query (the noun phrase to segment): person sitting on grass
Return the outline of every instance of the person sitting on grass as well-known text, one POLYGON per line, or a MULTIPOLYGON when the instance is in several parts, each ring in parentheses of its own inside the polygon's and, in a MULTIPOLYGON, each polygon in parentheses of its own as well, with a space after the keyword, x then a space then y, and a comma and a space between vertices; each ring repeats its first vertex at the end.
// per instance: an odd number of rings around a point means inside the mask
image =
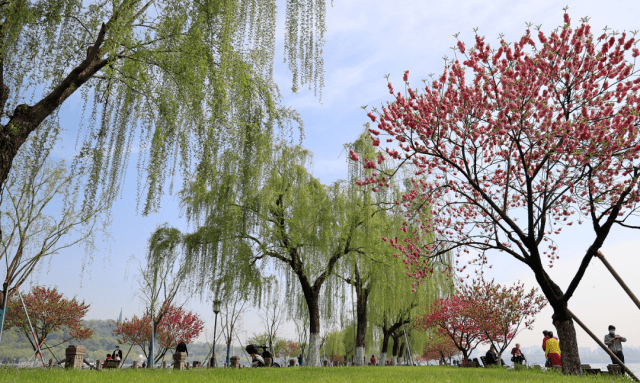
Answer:
POLYGON ((525 358, 520 348, 520 344, 518 342, 511 352, 512 354, 512 361, 516 364, 522 364, 525 360, 525 358))
POLYGON ((489 351, 488 350, 485 356, 487 364, 488 365, 498 365, 498 358, 495 347, 492 345, 489 351))

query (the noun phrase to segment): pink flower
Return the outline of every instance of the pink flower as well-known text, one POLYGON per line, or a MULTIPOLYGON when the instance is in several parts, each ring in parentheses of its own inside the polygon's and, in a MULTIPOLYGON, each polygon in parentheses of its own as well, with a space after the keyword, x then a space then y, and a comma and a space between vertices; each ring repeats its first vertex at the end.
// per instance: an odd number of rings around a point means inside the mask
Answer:
POLYGON ((359 157, 357 153, 356 153, 352 150, 350 150, 350 156, 351 160, 356 161, 360 160, 359 159, 359 157))
POLYGON ((403 81, 407 82, 405 81, 408 81, 409 70, 407 70, 404 72, 403 81))

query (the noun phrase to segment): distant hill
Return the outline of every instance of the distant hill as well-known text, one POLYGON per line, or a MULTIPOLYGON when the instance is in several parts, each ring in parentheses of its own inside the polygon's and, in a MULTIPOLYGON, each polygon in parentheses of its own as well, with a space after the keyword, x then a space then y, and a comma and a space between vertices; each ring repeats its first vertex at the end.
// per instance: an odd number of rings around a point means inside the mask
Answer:
MULTIPOLYGON (((51 347, 60 343, 63 335, 69 335, 62 332, 54 333, 47 338, 46 344, 52 348, 43 348, 45 360, 52 358, 61 360, 65 359, 65 349, 70 344, 80 344, 87 348, 86 359, 94 361, 98 359, 104 360, 106 355, 113 352, 117 343, 111 327, 112 320, 88 320, 83 322, 94 331, 93 338, 79 341, 75 340, 56 347, 51 347)), ((33 354, 30 343, 23 334, 17 332, 15 328, 4 332, 0 349, 0 363, 19 363, 27 361, 33 354)), ((188 345, 189 355, 188 361, 203 361, 211 348, 211 343, 196 342, 188 345)), ((226 355, 226 345, 218 344, 216 348, 219 363, 221 363, 226 355)), ((142 350, 136 346, 130 350, 127 363, 135 359, 142 354, 142 350)), ((233 347, 231 355, 246 356, 244 351, 239 347, 233 347)), ((120 345, 125 356, 129 350, 129 345, 120 345)), ((172 357, 170 353, 163 359, 172 363, 172 357)))

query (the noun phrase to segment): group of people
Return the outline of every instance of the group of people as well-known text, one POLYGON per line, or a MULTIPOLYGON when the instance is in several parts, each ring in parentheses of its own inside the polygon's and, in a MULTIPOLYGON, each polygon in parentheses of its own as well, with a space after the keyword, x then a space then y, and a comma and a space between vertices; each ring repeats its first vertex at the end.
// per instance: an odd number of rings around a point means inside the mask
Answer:
MULTIPOLYGON (((551 331, 544 330, 543 333, 544 337, 542 347, 545 353, 547 360, 546 367, 558 366, 561 368, 562 364, 560 347, 558 340, 551 331)), ((622 342, 626 342, 626 338, 615 334, 616 327, 611 324, 608 328, 608 334, 605 335, 604 340, 605 345, 613 352, 622 363, 624 363, 624 355, 622 351, 622 342)), ((612 357, 611 356, 612 364, 620 364, 612 357)))
POLYGON ((107 362, 107 361, 114 360, 121 361, 122 359, 122 352, 117 345, 115 351, 111 354, 107 354, 107 356, 104 362, 103 363, 103 368, 106 366, 107 362))
POLYGON ((546 361, 545 366, 549 367, 557 366, 562 367, 561 357, 561 353, 558 339, 554 336, 553 331, 543 330, 544 339, 543 340, 542 348, 545 353, 546 361))

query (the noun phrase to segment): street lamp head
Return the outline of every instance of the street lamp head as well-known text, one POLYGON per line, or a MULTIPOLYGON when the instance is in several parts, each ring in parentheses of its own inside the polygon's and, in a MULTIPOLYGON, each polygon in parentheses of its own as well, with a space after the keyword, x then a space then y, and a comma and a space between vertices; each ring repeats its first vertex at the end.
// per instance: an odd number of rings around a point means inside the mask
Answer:
POLYGON ((220 311, 221 301, 219 300, 214 300, 213 303, 213 310, 215 314, 218 314, 220 311))

